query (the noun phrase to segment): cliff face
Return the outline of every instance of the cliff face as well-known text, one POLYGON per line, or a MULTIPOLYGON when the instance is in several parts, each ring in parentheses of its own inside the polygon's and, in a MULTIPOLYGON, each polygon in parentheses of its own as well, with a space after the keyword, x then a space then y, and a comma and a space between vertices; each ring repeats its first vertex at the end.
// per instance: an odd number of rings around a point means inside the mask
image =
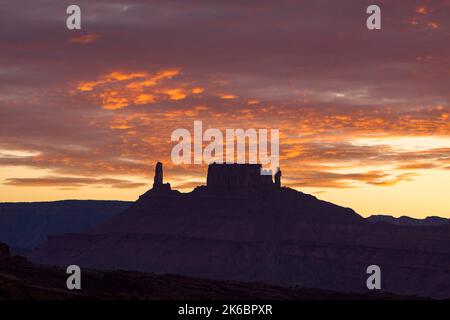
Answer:
POLYGON ((238 166, 230 169, 231 176, 224 176, 224 170, 211 169, 208 175, 208 185, 185 194, 176 191, 160 192, 148 192, 124 213, 87 233, 53 237, 40 248, 31 254, 30 258, 39 263, 64 265, 75 264, 97 268, 135 270, 160 273, 180 274, 189 276, 246 281, 259 281, 286 286, 296 285, 336 290, 365 292, 366 267, 374 263, 382 268, 383 290, 403 294, 439 297, 450 297, 450 226, 439 226, 419 228, 381 224, 371 224, 350 209, 319 200, 312 196, 284 187, 259 188, 257 171, 255 167, 244 169, 242 175, 232 176, 242 168, 238 166))
MULTIPOLYGON (((25 267, 30 265, 30 264, 25 258, 18 256, 12 256, 10 252, 9 248, 6 244, 2 243, 0 243, 0 278, 1 276, 2 271, 9 271, 14 270, 18 267, 20 266, 24 266, 25 267)), ((1 287, 0 290, 1 292, 1 287)))
POLYGON ((305 288, 285 288, 259 283, 248 283, 228 281, 218 281, 172 275, 158 275, 139 272, 86 270, 82 270, 82 290, 69 291, 66 287, 66 270, 62 267, 56 267, 32 265, 21 257, 11 257, 7 246, 0 243, 0 300, 30 300, 86 299, 90 300, 97 299, 129 299, 200 300, 211 299, 218 300, 240 299, 251 300, 261 299, 272 300, 306 299, 310 300, 323 299, 398 299, 411 298, 373 292, 363 295, 336 292, 305 288))

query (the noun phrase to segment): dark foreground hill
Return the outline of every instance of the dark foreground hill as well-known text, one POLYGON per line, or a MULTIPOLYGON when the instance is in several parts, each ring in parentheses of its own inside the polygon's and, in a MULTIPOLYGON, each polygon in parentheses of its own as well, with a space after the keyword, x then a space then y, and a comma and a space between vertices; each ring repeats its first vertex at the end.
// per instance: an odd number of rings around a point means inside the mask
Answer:
POLYGON ((11 247, 15 248, 28 249, 32 248, 44 241, 48 235, 65 233, 82 232, 87 230, 98 224, 103 222, 121 212, 130 206, 131 202, 114 201, 72 200, 65 201, 20 203, 0 203, 0 242, 6 243, 11 247))
POLYGON ((399 294, 446 298, 450 298, 450 225, 415 227, 370 223, 352 210, 319 200, 311 195, 275 185, 254 170, 232 165, 209 170, 207 186, 199 187, 187 194, 175 191, 156 177, 154 187, 123 213, 88 232, 53 237, 28 256, 37 263, 67 266, 73 264, 98 269, 117 269, 176 274, 194 277, 252 282, 257 281, 287 287, 298 286, 346 292, 366 292, 366 270, 369 265, 379 265, 382 273, 382 290, 399 294))
POLYGON ((11 256, 6 245, 0 244, 0 300, 7 299, 19 300, 76 299, 128 299, 167 300, 254 300, 258 299, 271 300, 314 300, 339 299, 343 300, 354 299, 393 299, 416 298, 414 297, 403 297, 390 294, 382 294, 375 292, 363 295, 351 293, 340 293, 317 289, 295 288, 285 288, 259 283, 248 283, 229 281, 218 281, 171 275, 158 275, 138 272, 82 270, 82 289, 74 291, 66 290, 66 271, 63 267, 35 266, 23 258, 11 256))

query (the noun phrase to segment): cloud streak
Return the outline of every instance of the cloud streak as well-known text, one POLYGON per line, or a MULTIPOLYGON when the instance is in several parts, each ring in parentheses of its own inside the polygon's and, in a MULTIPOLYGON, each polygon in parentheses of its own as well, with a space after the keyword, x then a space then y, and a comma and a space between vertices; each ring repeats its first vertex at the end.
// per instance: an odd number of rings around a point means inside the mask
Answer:
POLYGON ((133 182, 125 180, 108 178, 96 179, 94 178, 82 177, 52 176, 44 176, 46 177, 30 178, 11 178, 7 179, 4 183, 6 185, 24 187, 75 187, 92 186, 114 188, 124 189, 129 188, 135 188, 145 186, 145 184, 133 182))

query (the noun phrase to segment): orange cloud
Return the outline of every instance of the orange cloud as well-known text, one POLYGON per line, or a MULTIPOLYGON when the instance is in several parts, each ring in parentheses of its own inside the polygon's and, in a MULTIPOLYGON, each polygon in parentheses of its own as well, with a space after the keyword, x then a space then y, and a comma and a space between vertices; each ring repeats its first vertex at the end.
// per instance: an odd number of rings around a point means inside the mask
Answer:
POLYGON ((167 95, 168 95, 170 100, 180 100, 185 99, 187 95, 185 91, 183 89, 179 88, 176 88, 172 89, 165 89, 161 92, 167 95))
POLYGON ((342 173, 332 172, 324 170, 322 171, 311 169, 307 167, 299 170, 298 168, 291 168, 289 177, 287 179, 286 184, 293 187, 311 187, 334 188, 352 188, 358 186, 354 183, 364 183, 382 186, 386 186, 394 181, 400 182, 403 177, 397 177, 391 180, 389 180, 390 175, 379 171, 371 171, 359 173, 342 173))
POLYGON ((124 130, 132 128, 133 127, 123 124, 119 124, 115 125, 111 125, 110 128, 113 129, 124 130))
POLYGON ((437 22, 433 21, 431 21, 427 23, 427 26, 432 29, 434 30, 439 28, 440 26, 437 22))
POLYGON ((401 170, 407 170, 424 169, 432 169, 438 167, 437 164, 431 163, 409 163, 411 164, 406 164, 398 166, 397 168, 401 170))
POLYGON ((92 91, 96 87, 113 82, 124 81, 131 80, 137 78, 143 78, 149 75, 146 73, 123 73, 118 71, 114 71, 108 74, 100 76, 97 81, 83 82, 79 82, 77 89, 81 91, 92 91))
POLYGON ((195 87, 197 88, 193 88, 191 92, 194 94, 200 94, 204 92, 205 90, 204 88, 200 87, 195 87))
POLYGON ((226 94, 219 97, 224 100, 230 100, 235 99, 238 97, 232 94, 226 94))
POLYGON ((99 38, 100 38, 100 35, 94 34, 89 34, 80 36, 76 37, 73 37, 69 39, 69 42, 74 43, 82 44, 86 44, 94 42, 99 38))
POLYGON ((128 89, 135 89, 140 90, 147 87, 152 87, 158 84, 159 81, 170 79, 180 74, 180 71, 176 69, 170 69, 168 70, 164 70, 157 73, 153 75, 150 75, 146 74, 145 79, 142 81, 138 81, 130 83, 125 87, 128 89))
POLYGON ((99 94, 99 95, 102 99, 102 104, 103 108, 109 110, 113 110, 120 109, 129 105, 129 101, 127 98, 123 97, 120 96, 120 92, 116 91, 106 91, 99 94))
POLYGON ((390 179, 379 181, 369 181, 366 183, 378 186, 392 186, 397 184, 403 181, 411 181, 413 176, 417 175, 413 173, 407 173, 399 175, 392 179, 390 179))
POLYGON ((149 94, 139 94, 134 100, 134 104, 138 104, 136 105, 142 104, 146 104, 150 103, 155 102, 156 98, 153 95, 149 94))
POLYGON ((138 105, 153 103, 166 99, 164 97, 174 101, 185 99, 189 93, 183 88, 159 88, 163 82, 171 79, 181 73, 178 69, 167 69, 152 74, 147 72, 139 72, 127 73, 119 71, 113 71, 107 74, 99 76, 97 80, 91 81, 79 82, 76 89, 80 92, 92 92, 92 97, 100 99, 103 108, 109 110, 114 110, 123 108, 133 104, 138 105))
POLYGON ((420 6, 421 7, 416 7, 415 12, 421 15, 425 15, 429 13, 428 9, 426 7, 420 6))

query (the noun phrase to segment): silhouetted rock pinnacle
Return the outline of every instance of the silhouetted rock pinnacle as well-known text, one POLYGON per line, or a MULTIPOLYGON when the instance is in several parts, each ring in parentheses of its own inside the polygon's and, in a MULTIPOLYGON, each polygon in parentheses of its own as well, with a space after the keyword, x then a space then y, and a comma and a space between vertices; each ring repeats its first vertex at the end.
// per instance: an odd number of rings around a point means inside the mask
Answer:
POLYGON ((163 183, 163 165, 161 162, 157 162, 156 166, 155 167, 155 171, 154 182, 153 187, 160 187, 163 183))
POLYGON ((153 189, 154 191, 165 190, 171 190, 170 183, 163 184, 163 165, 161 162, 157 162, 156 166, 155 167, 155 174, 154 178, 153 189))
POLYGON ((281 186, 281 177, 282 175, 281 170, 278 166, 277 171, 275 175, 275 186, 278 188, 282 187, 281 186))

